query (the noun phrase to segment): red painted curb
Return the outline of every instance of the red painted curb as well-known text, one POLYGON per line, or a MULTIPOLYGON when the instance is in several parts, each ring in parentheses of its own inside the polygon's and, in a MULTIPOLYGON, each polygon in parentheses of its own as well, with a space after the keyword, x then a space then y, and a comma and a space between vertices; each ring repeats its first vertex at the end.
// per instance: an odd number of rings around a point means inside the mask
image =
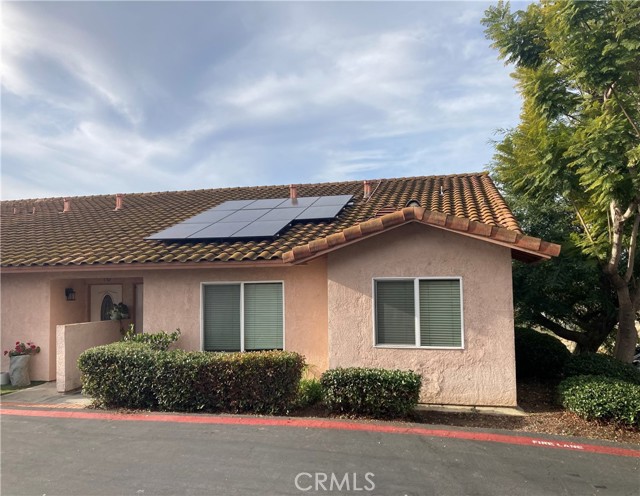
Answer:
POLYGON ((98 420, 146 422, 164 422, 202 424, 263 426, 281 426, 301 428, 328 429, 415 435, 499 443, 557 449, 640 458, 640 450, 587 444, 530 437, 478 432, 423 428, 419 427, 404 427, 391 425, 371 424, 333 420, 293 418, 238 417, 186 415, 175 415, 155 413, 145 414, 125 414, 94 412, 43 410, 19 410, 1 408, 0 415, 98 420))

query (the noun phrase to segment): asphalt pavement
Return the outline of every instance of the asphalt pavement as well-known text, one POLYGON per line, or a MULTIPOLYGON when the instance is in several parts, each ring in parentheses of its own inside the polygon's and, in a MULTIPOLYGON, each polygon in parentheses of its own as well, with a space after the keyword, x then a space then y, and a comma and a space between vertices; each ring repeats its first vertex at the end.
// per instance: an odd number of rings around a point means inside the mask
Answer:
MULTIPOLYGON (((231 424, 217 423, 222 417, 210 416, 212 423, 193 423, 180 416, 169 416, 160 421, 122 421, 123 416, 73 417, 77 413, 66 411, 67 417, 25 416, 3 412, 1 419, 1 491, 3 496, 24 495, 292 495, 317 494, 338 495, 509 495, 638 495, 640 491, 640 458, 547 447, 366 430, 354 430, 278 425, 244 424, 236 417, 231 424)), ((193 417, 202 421, 209 416, 193 417)))

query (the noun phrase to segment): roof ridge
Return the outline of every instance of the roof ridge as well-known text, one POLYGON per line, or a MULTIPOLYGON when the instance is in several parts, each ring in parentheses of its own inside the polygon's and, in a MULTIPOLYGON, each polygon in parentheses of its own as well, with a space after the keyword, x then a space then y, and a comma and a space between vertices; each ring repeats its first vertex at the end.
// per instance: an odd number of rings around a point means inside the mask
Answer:
MULTIPOLYGON (((441 178, 448 179, 459 177, 488 176, 489 171, 482 171, 480 172, 470 172, 451 174, 440 174, 416 176, 353 179, 342 181, 335 181, 308 183, 298 183, 294 182, 285 184, 259 185, 251 186, 240 186, 178 190, 155 191, 149 192, 136 192, 122 193, 123 195, 141 197, 165 194, 175 194, 218 191, 222 192, 229 191, 236 191, 242 189, 254 190, 266 188, 288 188, 290 184, 295 184, 300 187, 332 186, 362 183, 365 180, 372 182, 383 181, 401 181, 435 179, 441 178)), ((35 198, 24 198, 8 200, 0 200, 0 204, 8 205, 32 202, 38 202, 61 201, 66 198, 72 200, 92 199, 103 198, 110 198, 118 194, 114 192, 91 195, 41 197, 35 198)))

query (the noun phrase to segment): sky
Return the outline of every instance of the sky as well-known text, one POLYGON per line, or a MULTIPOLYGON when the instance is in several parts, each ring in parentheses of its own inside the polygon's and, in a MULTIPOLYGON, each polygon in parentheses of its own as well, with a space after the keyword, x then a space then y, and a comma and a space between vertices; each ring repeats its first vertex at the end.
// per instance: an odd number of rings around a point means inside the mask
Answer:
POLYGON ((339 181, 483 171, 490 162, 498 130, 516 126, 521 103, 509 71, 485 37, 480 21, 490 2, 335 2, 2 2, 1 159, 1 197, 7 199, 179 190, 257 185, 339 181))

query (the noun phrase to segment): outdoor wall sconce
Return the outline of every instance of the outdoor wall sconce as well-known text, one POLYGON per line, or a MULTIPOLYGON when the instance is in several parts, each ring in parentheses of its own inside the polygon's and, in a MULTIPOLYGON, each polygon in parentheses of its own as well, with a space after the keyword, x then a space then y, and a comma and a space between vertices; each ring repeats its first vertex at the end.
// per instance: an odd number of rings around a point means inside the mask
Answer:
POLYGON ((74 289, 72 288, 65 288, 65 292, 66 300, 69 301, 75 301, 76 299, 76 293, 74 289))

